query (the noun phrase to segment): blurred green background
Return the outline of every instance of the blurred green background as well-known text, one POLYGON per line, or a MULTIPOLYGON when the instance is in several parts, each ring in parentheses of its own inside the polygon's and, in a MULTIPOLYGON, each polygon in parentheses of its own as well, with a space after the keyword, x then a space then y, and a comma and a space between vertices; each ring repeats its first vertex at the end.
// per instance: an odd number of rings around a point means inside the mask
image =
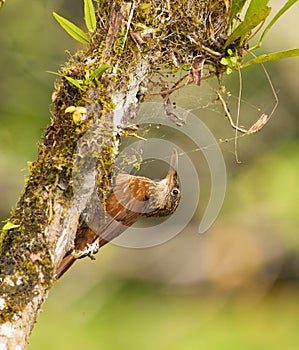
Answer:
MULTIPOLYGON (((297 182, 299 178, 299 98, 299 61, 295 58, 266 65, 279 97, 278 109, 268 125, 259 134, 239 139, 240 166, 235 163, 233 141, 221 145, 227 166, 228 182, 226 197, 221 213, 212 228, 203 235, 196 234, 202 210, 201 204, 190 225, 174 239, 160 246, 147 249, 127 249, 110 244, 99 253, 95 262, 87 260, 76 264, 52 289, 31 337, 29 349, 138 349, 174 350, 179 349, 296 349, 299 345, 299 307, 298 284, 299 270, 298 245, 299 193, 297 182)), ((51 16, 54 10, 83 27, 82 1, 44 2, 29 0, 25 4, 19 0, 8 0, 0 13, 0 150, 0 216, 2 220, 6 218, 22 190, 27 169, 27 162, 35 159, 42 131, 49 123, 51 98, 54 79, 46 70, 57 70, 66 58, 65 50, 75 51, 76 43, 63 32, 51 16)), ((199 88, 192 87, 186 92, 180 91, 174 99, 178 105, 193 112, 205 122, 217 138, 226 139, 234 136, 221 109, 212 103, 214 95, 212 86, 206 83, 199 88)), ((256 67, 244 71, 241 123, 248 126, 260 116, 259 108, 269 113, 274 102, 270 87, 261 69, 256 67)), ((298 47, 298 30, 299 8, 298 3, 284 15, 270 32, 260 52, 269 52, 298 47)), ((224 79, 233 95, 230 99, 231 112, 235 115, 239 82, 235 74, 224 79)), ((274 14, 284 1, 271 1, 274 14)), ((189 153, 196 164, 197 152, 189 153)))

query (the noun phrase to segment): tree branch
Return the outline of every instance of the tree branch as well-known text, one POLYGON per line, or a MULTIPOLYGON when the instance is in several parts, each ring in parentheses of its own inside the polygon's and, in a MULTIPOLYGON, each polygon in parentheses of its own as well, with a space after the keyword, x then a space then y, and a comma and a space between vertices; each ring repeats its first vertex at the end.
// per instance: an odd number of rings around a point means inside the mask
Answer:
POLYGON ((220 51, 213 39, 216 34, 220 37, 226 34, 229 13, 226 2, 212 1, 162 1, 135 2, 98 0, 97 21, 97 29, 91 36, 88 47, 71 56, 65 66, 61 70, 53 92, 52 122, 45 132, 42 143, 39 147, 38 159, 30 166, 30 173, 24 191, 2 231, 0 242, 0 337, 1 349, 24 349, 36 319, 49 290, 55 281, 54 274, 57 267, 64 256, 73 246, 81 212, 86 207, 88 196, 77 196, 74 192, 74 183, 78 180, 74 176, 74 162, 78 162, 79 169, 85 169, 85 154, 97 161, 96 175, 90 168, 84 175, 84 190, 87 194, 92 191, 96 183, 98 195, 103 198, 109 191, 113 163, 118 150, 118 127, 131 124, 140 103, 147 95, 157 92, 157 85, 152 90, 147 83, 160 68, 175 71, 180 67, 191 66, 193 56, 204 54, 210 65, 214 62, 214 71, 219 74, 219 57, 209 56, 209 51, 201 52, 202 45, 210 48, 211 52, 220 51), (111 66, 100 74, 99 69, 104 65, 111 66), (65 111, 70 106, 78 113, 65 111))

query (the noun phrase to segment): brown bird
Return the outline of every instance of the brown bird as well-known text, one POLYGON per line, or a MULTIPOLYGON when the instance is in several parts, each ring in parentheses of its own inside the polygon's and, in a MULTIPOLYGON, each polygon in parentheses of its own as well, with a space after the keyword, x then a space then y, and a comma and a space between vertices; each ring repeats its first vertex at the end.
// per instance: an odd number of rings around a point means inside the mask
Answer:
POLYGON ((119 174, 116 176, 115 183, 111 192, 107 197, 105 204, 105 212, 102 206, 98 207, 92 209, 93 214, 89 214, 89 219, 83 218, 76 235, 74 250, 68 252, 63 259, 56 272, 56 278, 61 277, 77 259, 87 256, 91 256, 101 247, 119 235, 136 222, 139 217, 162 217, 170 215, 175 211, 181 198, 180 185, 177 172, 178 162, 178 154, 174 148, 172 155, 169 170, 165 178, 160 181, 154 181, 148 178, 126 174, 119 174))

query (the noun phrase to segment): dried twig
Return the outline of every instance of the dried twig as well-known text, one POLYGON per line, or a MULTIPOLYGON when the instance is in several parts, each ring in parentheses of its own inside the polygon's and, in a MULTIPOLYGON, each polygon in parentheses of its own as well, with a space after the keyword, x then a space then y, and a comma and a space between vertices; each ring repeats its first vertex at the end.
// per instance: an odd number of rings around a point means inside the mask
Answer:
POLYGON ((227 105, 225 101, 219 91, 216 92, 220 101, 221 102, 225 112, 225 114, 229 121, 231 126, 236 130, 242 133, 248 133, 248 130, 245 129, 240 127, 234 123, 230 113, 227 105))
POLYGON ((163 103, 166 116, 172 121, 176 123, 176 125, 181 126, 185 124, 185 120, 181 118, 175 113, 170 100, 169 95, 169 94, 163 96, 164 103, 163 103))
MULTIPOLYGON (((242 77, 241 72, 242 71, 238 70, 239 78, 239 90, 237 108, 237 112, 236 125, 239 126, 239 122, 241 106, 242 88, 242 77)), ((238 130, 236 128, 235 130, 235 138, 234 142, 235 152, 235 158, 237 163, 239 164, 241 163, 238 158, 237 143, 238 130)))

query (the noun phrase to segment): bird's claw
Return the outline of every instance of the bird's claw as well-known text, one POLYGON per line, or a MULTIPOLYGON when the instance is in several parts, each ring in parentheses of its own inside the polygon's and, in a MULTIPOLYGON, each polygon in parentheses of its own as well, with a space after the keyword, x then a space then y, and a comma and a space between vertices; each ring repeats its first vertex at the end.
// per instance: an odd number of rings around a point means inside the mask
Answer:
POLYGON ((98 240, 96 240, 96 241, 90 244, 91 243, 87 243, 85 249, 83 250, 77 251, 75 250, 71 253, 72 255, 75 259, 79 259, 83 258, 87 256, 91 258, 93 260, 95 259, 93 255, 95 255, 98 251, 100 246, 98 240))

